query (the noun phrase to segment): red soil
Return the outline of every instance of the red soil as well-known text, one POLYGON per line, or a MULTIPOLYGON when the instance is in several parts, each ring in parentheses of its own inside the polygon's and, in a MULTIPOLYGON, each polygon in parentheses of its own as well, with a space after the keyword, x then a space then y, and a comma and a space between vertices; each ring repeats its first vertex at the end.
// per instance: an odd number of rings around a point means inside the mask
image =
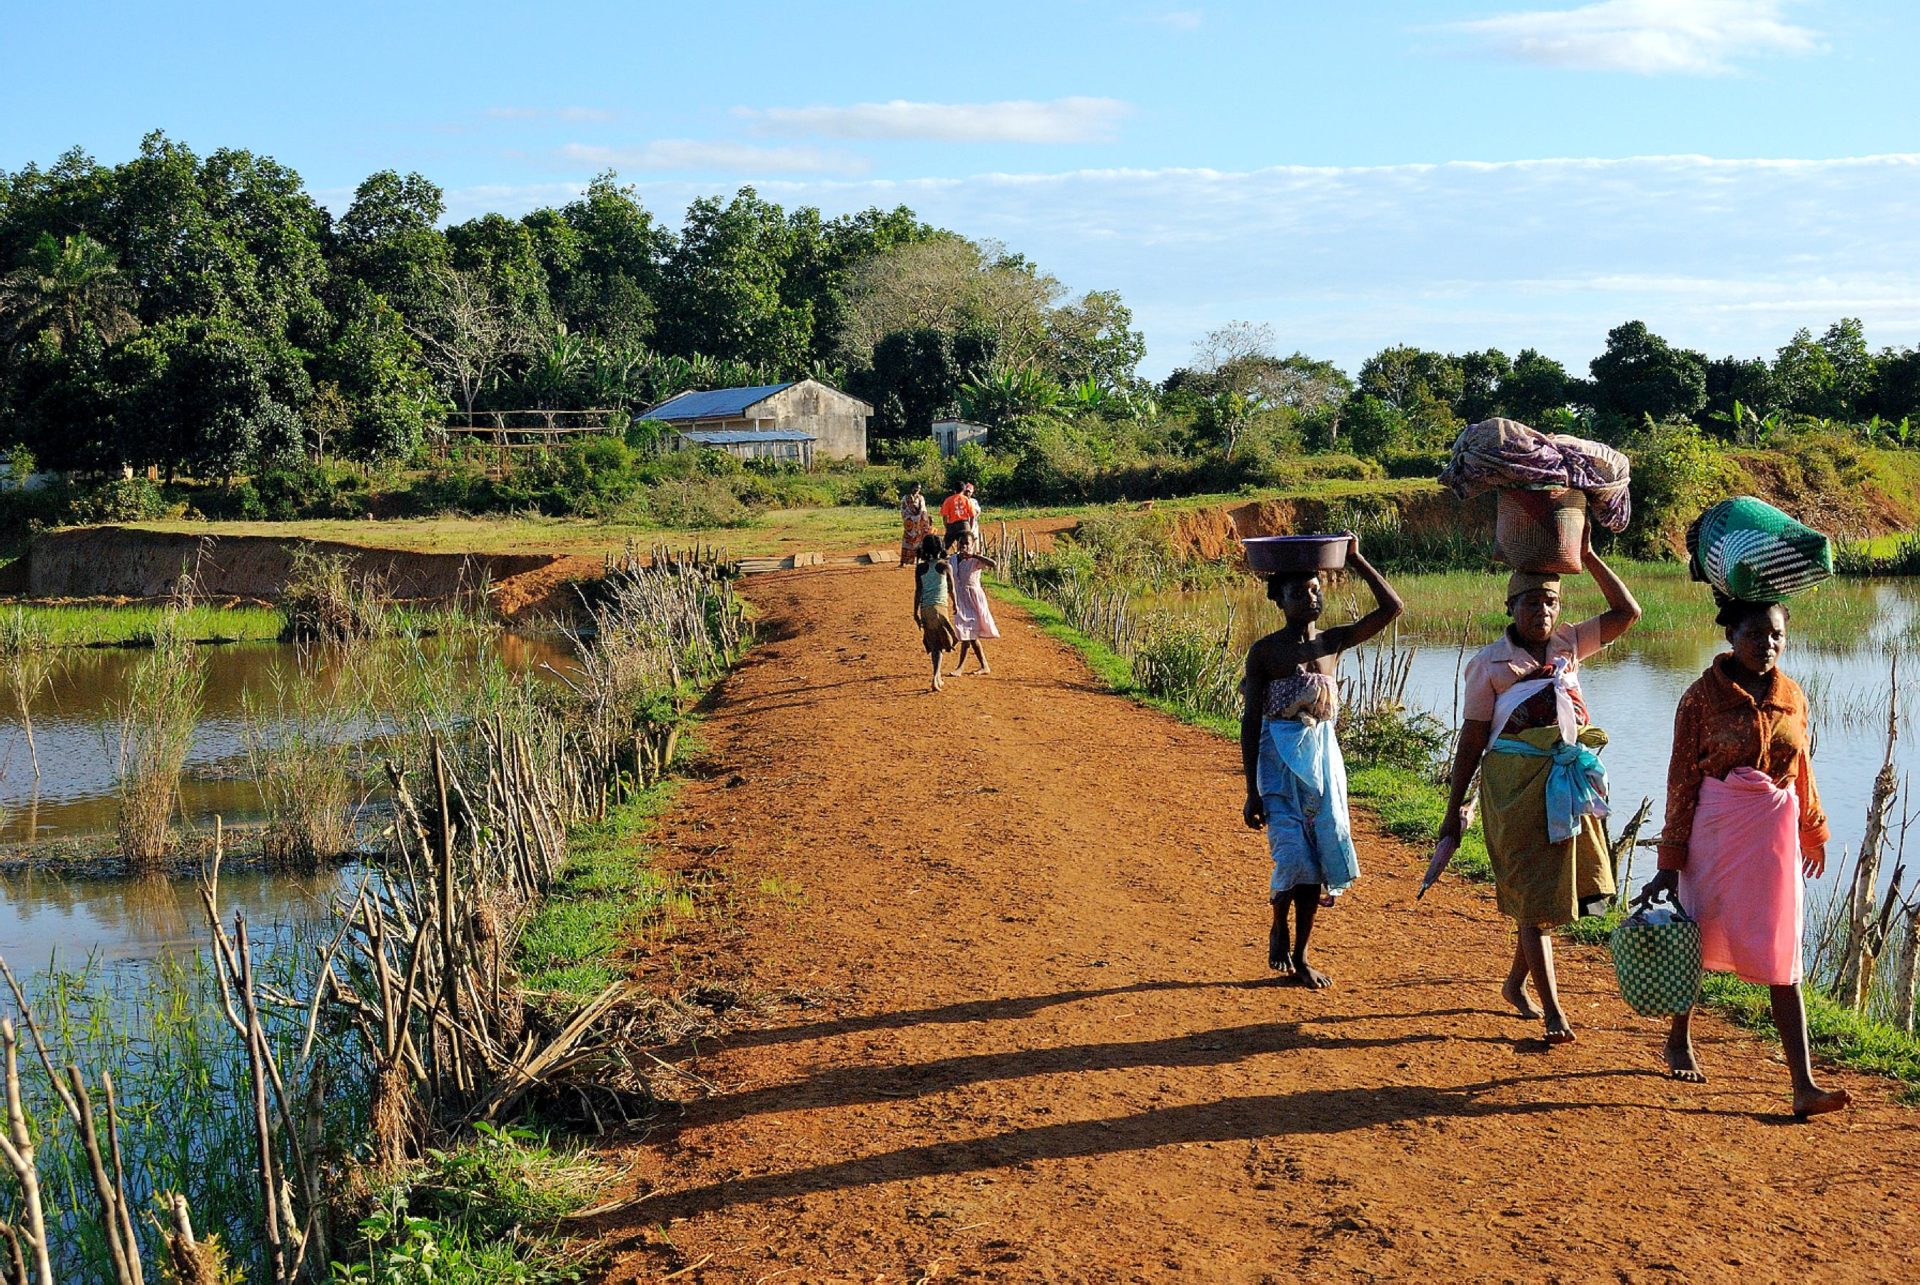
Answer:
POLYGON ((613 1157, 636 1172, 630 1200, 590 1223, 617 1251, 609 1281, 919 1280, 1291 1280, 1301 1275, 1406 1279, 1914 1279, 1920 1276, 1920 1157, 1913 1117, 1882 1080, 1830 1071, 1857 1099, 1852 1112, 1795 1126, 1778 1050, 1714 1017, 1695 1025, 1710 1085, 1685 1087, 1660 1075, 1661 1027, 1624 1009, 1600 951, 1562 946, 1562 987, 1580 1042, 1550 1051, 1496 996, 1512 942, 1485 889, 1449 880, 1415 904, 1423 856, 1360 821, 1363 879, 1319 924, 1314 948, 1336 987, 1320 994, 1267 982, 1264 840, 1242 827, 1236 746, 1103 692, 1077 657, 1003 606, 992 676, 955 679, 930 696, 902 573, 853 568, 774 575, 748 583, 769 637, 724 686, 704 731, 711 763, 663 822, 659 864, 715 877, 729 914, 635 964, 660 990, 742 992, 731 1033, 678 1053, 691 1099, 613 1157))

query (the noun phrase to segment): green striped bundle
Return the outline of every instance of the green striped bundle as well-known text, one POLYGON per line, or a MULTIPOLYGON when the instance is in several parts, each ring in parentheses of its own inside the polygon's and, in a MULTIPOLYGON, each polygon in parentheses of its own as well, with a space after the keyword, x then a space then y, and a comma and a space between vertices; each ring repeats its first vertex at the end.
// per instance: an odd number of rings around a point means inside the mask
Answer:
POLYGON ((1727 597, 1751 602, 1779 602, 1832 576, 1834 568, 1831 544, 1826 536, 1802 524, 1756 497, 1740 496, 1712 505, 1687 531, 1691 577, 1708 583, 1727 597))

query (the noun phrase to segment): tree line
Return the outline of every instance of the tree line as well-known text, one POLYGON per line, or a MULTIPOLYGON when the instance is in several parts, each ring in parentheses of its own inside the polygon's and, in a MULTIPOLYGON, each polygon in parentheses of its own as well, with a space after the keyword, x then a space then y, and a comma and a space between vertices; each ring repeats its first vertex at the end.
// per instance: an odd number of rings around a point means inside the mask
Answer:
POLYGON ((1846 424, 1871 439, 1907 444, 1920 409, 1920 351, 1870 347, 1856 318, 1793 335, 1771 358, 1717 357, 1673 345, 1636 320, 1615 327, 1583 376, 1535 350, 1452 353, 1390 345, 1349 372, 1300 352, 1282 356, 1270 327, 1236 321, 1205 336, 1188 364, 1156 384, 1138 376, 1145 343, 1121 297, 1107 290, 1072 297, 1057 279, 1016 251, 929 225, 904 206, 829 218, 809 206, 788 210, 748 189, 693 201, 677 229, 667 227, 612 173, 597 176, 575 200, 514 218, 492 213, 448 225, 444 192, 421 174, 374 173, 336 219, 287 166, 240 149, 202 155, 156 132, 130 161, 109 167, 74 149, 50 166, 0 173, 0 449, 21 448, 44 467, 108 474, 128 465, 218 481, 303 461, 406 462, 450 412, 513 408, 601 408, 628 417, 682 390, 817 377, 871 401, 877 443, 925 437, 931 419, 957 413, 995 427, 994 452, 1008 476, 1023 465, 1033 493, 1072 497, 1097 473, 1120 474, 1112 486, 1247 485, 1273 480, 1283 460, 1313 449, 1420 467, 1467 423, 1493 415, 1620 440, 1645 424, 1689 421, 1729 443, 1758 444, 1797 424, 1846 424))
POLYGON ((904 206, 828 218, 809 206, 788 211, 748 189, 693 201, 677 231, 662 224, 613 173, 599 175, 576 200, 515 219, 492 213, 444 227, 445 193, 422 175, 384 171, 366 178, 338 219, 320 205, 291 168, 244 150, 222 149, 205 156, 154 132, 129 162, 108 167, 80 150, 0 176, 0 447, 23 446, 45 467, 106 471, 132 466, 217 479, 305 459, 406 460, 449 411, 590 406, 630 414, 686 389, 820 377, 874 401, 879 436, 924 430, 928 410, 962 386, 1022 370, 1065 385, 1127 383, 1145 348, 1118 296, 1098 292, 1077 299, 1025 257, 926 223, 904 206))

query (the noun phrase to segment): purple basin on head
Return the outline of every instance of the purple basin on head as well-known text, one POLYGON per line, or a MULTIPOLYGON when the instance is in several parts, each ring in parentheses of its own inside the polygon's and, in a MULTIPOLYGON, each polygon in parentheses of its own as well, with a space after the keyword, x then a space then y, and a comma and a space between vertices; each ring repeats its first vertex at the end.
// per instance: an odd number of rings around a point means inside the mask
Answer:
POLYGON ((1250 570, 1263 574, 1342 570, 1346 564, 1348 537, 1344 535, 1322 534, 1249 537, 1241 541, 1250 570))

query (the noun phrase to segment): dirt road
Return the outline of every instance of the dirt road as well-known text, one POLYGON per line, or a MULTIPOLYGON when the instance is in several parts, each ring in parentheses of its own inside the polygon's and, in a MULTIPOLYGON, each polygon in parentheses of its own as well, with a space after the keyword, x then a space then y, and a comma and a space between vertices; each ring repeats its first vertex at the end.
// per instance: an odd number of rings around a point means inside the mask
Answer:
POLYGON ((1451 882, 1413 903, 1422 855, 1371 832, 1361 836, 1363 879, 1317 929, 1318 960, 1336 986, 1319 994, 1265 980, 1265 844, 1241 825, 1237 747, 1102 692, 1075 656, 1004 607, 992 674, 928 695, 903 572, 854 568, 757 578, 747 587, 772 635, 726 685, 706 729, 710 772, 688 788, 660 836, 663 865, 719 873, 732 914, 644 966, 661 986, 730 988, 749 996, 732 1034, 703 1045, 685 1065, 709 1086, 618 1157, 636 1168, 636 1200, 597 1221, 617 1249, 612 1281, 1025 1280, 1561 1279, 1920 1278, 1920 1131, 1881 1081, 1837 1072, 1858 1108, 1802 1126, 1788 1121, 1786 1072, 1768 1045, 1713 1018, 1696 1026, 1710 1085, 1681 1086, 1657 1074, 1660 1030, 1619 1003, 1599 952, 1562 949, 1562 985, 1580 1042, 1550 1051, 1495 995, 1510 942, 1485 890, 1451 882))

